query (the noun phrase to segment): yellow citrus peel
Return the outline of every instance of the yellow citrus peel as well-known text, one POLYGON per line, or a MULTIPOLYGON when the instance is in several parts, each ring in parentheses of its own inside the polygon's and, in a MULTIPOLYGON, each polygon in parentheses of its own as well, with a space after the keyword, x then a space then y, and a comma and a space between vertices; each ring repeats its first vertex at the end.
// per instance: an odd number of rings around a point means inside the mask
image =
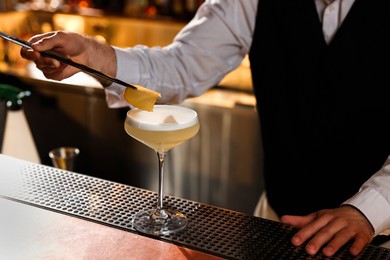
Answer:
POLYGON ((140 109, 148 111, 153 111, 154 106, 158 98, 161 97, 161 94, 152 90, 143 87, 138 85, 132 85, 136 87, 135 89, 130 87, 127 87, 124 92, 124 97, 127 102, 132 105, 140 109))

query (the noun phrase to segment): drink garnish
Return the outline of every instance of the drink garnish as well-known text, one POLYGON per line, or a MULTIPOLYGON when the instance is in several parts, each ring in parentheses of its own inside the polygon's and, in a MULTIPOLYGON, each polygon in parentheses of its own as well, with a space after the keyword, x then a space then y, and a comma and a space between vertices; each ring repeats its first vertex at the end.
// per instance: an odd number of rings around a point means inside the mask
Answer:
POLYGON ((154 106, 158 98, 161 97, 161 94, 152 90, 143 87, 138 85, 133 84, 134 88, 136 89, 127 87, 124 92, 123 94, 126 101, 130 104, 140 109, 148 111, 153 111, 154 106))

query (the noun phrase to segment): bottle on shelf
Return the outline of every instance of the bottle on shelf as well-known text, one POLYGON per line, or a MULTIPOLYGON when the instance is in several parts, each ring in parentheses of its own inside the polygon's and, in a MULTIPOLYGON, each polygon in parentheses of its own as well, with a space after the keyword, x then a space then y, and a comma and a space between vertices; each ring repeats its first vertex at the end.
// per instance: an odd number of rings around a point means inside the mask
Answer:
POLYGON ((147 16, 145 17, 166 17, 175 19, 186 20, 190 20, 194 15, 199 7, 205 0, 126 0, 124 7, 124 14, 139 17, 147 16))

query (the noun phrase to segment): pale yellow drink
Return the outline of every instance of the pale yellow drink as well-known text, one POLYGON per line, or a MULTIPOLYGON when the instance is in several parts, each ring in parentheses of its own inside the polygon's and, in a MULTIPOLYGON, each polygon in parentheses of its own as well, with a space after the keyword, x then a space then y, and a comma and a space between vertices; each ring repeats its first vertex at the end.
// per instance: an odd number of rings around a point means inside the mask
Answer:
POLYGON ((123 127, 130 136, 155 150, 158 157, 159 169, 159 184, 157 196, 158 199, 156 208, 140 211, 133 216, 132 224, 135 229, 140 232, 152 235, 167 235, 178 232, 186 227, 188 223, 186 216, 178 211, 170 208, 163 208, 163 195, 164 163, 168 150, 196 135, 199 129, 199 123, 197 114, 194 110, 184 107, 168 105, 157 105, 153 107, 153 112, 137 109, 129 110, 123 127))
POLYGON ((157 105, 152 112, 137 109, 129 110, 125 122, 125 129, 128 134, 139 141, 159 152, 166 152, 177 145, 182 143, 197 134, 199 127, 199 123, 195 111, 184 107, 174 106, 157 105))

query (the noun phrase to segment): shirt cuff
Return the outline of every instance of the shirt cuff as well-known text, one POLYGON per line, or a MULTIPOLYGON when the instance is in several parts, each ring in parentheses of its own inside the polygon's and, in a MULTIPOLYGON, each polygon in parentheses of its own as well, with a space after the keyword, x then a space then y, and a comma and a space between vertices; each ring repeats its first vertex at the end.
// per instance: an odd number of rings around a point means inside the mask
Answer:
POLYGON ((124 99, 123 94, 125 87, 117 84, 113 84, 108 87, 104 88, 106 100, 106 102, 109 108, 117 108, 129 106, 129 103, 124 99))
MULTIPOLYGON (((113 47, 116 54, 117 60, 117 71, 116 78, 117 78, 125 82, 130 84, 134 84, 138 83, 139 79, 139 68, 137 62, 135 62, 136 58, 133 54, 126 49, 115 47, 113 47)), ((129 106, 131 107, 128 102, 124 99, 123 94, 125 87, 116 83, 114 83, 104 89, 105 91, 107 105, 111 108, 117 108, 129 106)))
POLYGON ((387 200, 379 193, 375 190, 371 188, 365 188, 360 191, 348 200, 343 203, 343 205, 351 205, 355 207, 361 211, 370 222, 373 227, 375 231, 375 235, 381 234, 382 232, 390 227, 390 206, 387 200))
POLYGON ((116 78, 117 78, 127 83, 132 84, 139 84, 140 76, 140 70, 139 66, 140 63, 136 53, 123 48, 113 47, 116 55, 117 61, 117 71, 116 78))

